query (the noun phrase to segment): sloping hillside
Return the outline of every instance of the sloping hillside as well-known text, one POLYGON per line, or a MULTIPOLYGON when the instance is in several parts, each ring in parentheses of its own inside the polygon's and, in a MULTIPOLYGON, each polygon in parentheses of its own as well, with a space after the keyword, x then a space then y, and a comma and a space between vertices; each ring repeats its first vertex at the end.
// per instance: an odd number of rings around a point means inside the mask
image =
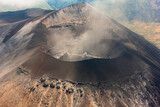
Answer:
POLYGON ((1 23, 3 22, 4 23, 11 23, 27 19, 36 17, 41 16, 53 11, 54 10, 45 10, 37 8, 32 8, 34 9, 29 9, 17 11, 5 12, 1 12, 0 15, 0 22, 1 20, 0 24, 1 23))
POLYGON ((133 20, 146 21, 144 22, 152 21, 150 22, 160 21, 159 17, 160 11, 160 6, 159 8, 160 1, 158 0, 113 0, 93 0, 65 0, 62 1, 58 0, 47 0, 48 4, 53 8, 55 9, 59 9, 72 4, 75 3, 80 2, 84 2, 84 1, 90 4, 98 9, 104 13, 105 13, 111 17, 117 20, 129 20, 129 21, 133 20))

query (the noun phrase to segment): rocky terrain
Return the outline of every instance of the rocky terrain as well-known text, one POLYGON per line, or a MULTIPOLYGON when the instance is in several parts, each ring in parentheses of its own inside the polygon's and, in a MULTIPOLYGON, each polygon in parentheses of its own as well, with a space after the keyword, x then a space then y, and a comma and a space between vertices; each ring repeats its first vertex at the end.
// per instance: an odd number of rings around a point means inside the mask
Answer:
POLYGON ((63 107, 160 107, 160 84, 159 86, 160 78, 160 60, 159 49, 146 40, 141 36, 131 31, 109 17, 102 14, 91 6, 85 3, 78 3, 50 13, 42 16, 25 20, 0 27, 0 106, 5 107, 56 107, 54 106, 63 107))

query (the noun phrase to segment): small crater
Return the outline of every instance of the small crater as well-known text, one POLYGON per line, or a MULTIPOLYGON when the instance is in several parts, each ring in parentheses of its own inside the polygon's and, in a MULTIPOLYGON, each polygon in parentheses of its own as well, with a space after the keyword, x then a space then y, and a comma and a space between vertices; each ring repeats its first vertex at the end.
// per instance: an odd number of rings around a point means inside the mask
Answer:
POLYGON ((56 89, 60 89, 60 86, 56 86, 56 89))
POLYGON ((50 88, 55 88, 55 86, 52 82, 50 85, 50 88))
POLYGON ((68 88, 70 89, 66 90, 66 94, 71 94, 75 91, 74 90, 73 88, 68 88))
POLYGON ((43 85, 44 88, 47 88, 49 85, 45 83, 43 85))
POLYGON ((46 82, 45 81, 45 79, 41 78, 40 81, 42 83, 46 82))

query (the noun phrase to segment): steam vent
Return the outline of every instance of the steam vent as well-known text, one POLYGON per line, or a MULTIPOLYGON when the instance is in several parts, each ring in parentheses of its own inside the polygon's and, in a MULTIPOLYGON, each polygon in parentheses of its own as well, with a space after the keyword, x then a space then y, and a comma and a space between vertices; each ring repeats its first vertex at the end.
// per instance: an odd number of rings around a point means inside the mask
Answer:
POLYGON ((131 31, 109 17, 104 15, 90 5, 83 3, 74 4, 56 11, 34 18, 16 22, 11 24, 0 27, 0 107, 160 107, 160 50, 141 36, 131 31))

